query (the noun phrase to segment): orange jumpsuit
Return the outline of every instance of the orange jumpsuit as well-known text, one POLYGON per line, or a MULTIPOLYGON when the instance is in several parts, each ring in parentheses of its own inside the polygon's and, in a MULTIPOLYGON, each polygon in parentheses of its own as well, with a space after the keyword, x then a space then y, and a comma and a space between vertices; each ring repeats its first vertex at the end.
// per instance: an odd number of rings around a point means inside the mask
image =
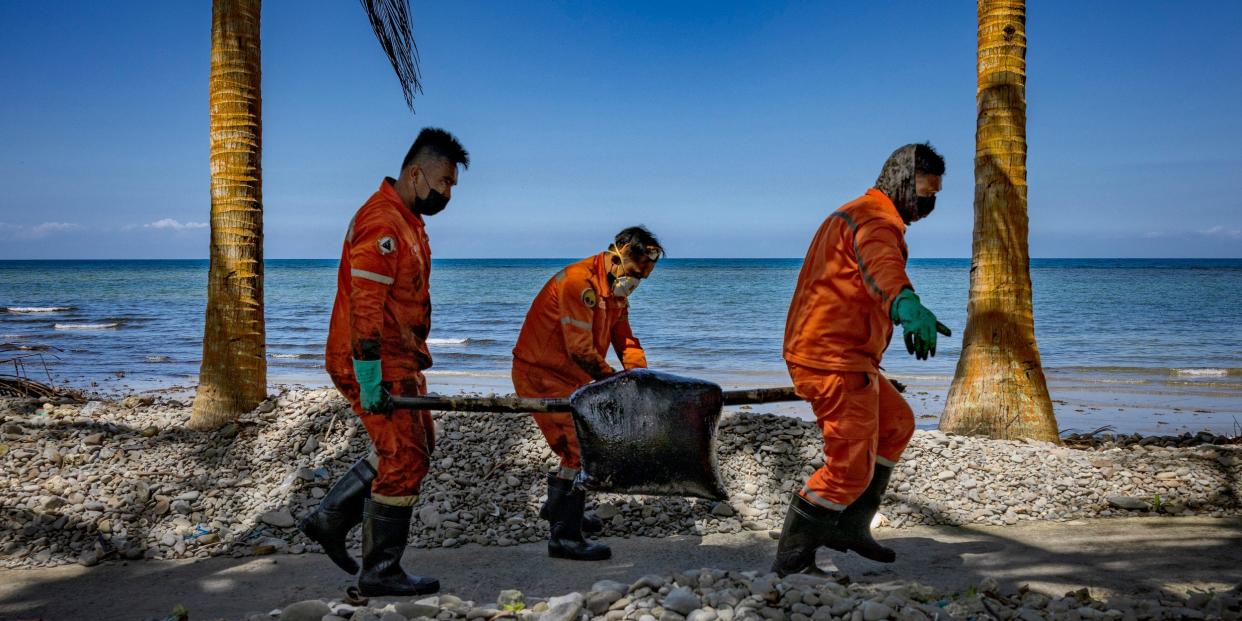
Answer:
POLYGON ((425 395, 426 385, 422 371, 433 364, 426 342, 430 327, 431 311, 429 284, 431 261, 430 249, 422 218, 405 207, 388 177, 354 216, 344 241, 338 274, 338 287, 330 323, 325 356, 327 370, 338 390, 349 400, 365 426, 379 459, 376 477, 372 484, 372 494, 393 499, 390 504, 412 502, 427 471, 434 446, 434 428, 431 413, 423 410, 396 409, 386 414, 363 411, 351 359, 382 359, 382 381, 393 395, 425 395))
POLYGON ((809 501, 839 511, 853 502, 868 487, 876 462, 891 466, 899 459, 914 431, 913 410, 880 372, 879 365, 893 333, 890 305, 903 288, 912 287, 905 271, 908 252, 904 240, 905 226, 891 200, 874 187, 861 197, 839 208, 822 223, 807 252, 788 314, 783 351, 797 394, 811 403, 823 436, 825 464, 809 477, 801 493, 809 501))
MULTIPOLYGON (((628 299, 611 295, 607 277, 610 254, 605 252, 567 266, 547 282, 535 299, 526 317, 515 348, 512 377, 516 393, 523 397, 566 397, 583 384, 615 373, 605 358, 610 343, 625 369, 646 368, 647 362, 639 341, 633 336, 628 319, 628 299)), ((580 468, 580 453, 571 414, 565 413, 533 413, 534 418, 552 449, 561 458, 563 467, 576 470, 580 468)))

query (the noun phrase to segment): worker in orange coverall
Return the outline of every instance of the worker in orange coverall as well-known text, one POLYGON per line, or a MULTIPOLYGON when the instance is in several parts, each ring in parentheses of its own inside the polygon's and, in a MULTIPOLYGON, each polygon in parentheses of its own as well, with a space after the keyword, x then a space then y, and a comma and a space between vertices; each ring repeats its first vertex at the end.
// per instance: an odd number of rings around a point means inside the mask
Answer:
POLYGON ((425 395, 427 387, 422 372, 433 364, 426 342, 430 327, 431 309, 429 290, 431 255, 423 219, 445 209, 457 180, 458 165, 469 167, 469 155, 453 135, 436 128, 423 129, 403 160, 398 179, 384 178, 379 188, 355 214, 344 241, 325 355, 328 374, 361 420, 373 444, 373 455, 358 461, 327 493, 319 506, 298 525, 343 570, 355 574, 359 567, 346 549, 346 536, 353 526, 362 523, 362 563, 357 585, 362 596, 399 596, 430 593, 439 590, 438 580, 407 574, 400 563, 406 545, 412 511, 434 447, 434 427, 430 412, 393 408, 388 393, 404 395, 425 395))
MULTIPOLYGON (((584 384, 610 376, 616 372, 604 359, 611 344, 625 369, 646 368, 646 355, 629 327, 627 296, 650 274, 664 251, 656 238, 644 227, 630 227, 618 233, 608 250, 565 267, 545 284, 528 311, 515 348, 512 377, 516 393, 522 397, 566 397, 584 384)), ((561 469, 548 475, 548 498, 539 515, 550 522, 549 556, 577 560, 604 560, 612 555, 607 545, 587 541, 582 533, 602 531, 602 523, 594 516, 584 517, 585 492, 576 482, 580 467, 580 452, 570 412, 534 413, 533 417, 554 452, 561 458, 561 469)))
POLYGON ((906 273, 907 249, 904 239, 905 227, 931 213, 944 171, 944 159, 928 144, 909 144, 898 149, 889 157, 874 187, 828 216, 815 234, 805 258, 788 313, 783 352, 798 395, 811 403, 823 440, 825 462, 792 497, 772 570, 781 575, 800 572, 818 573, 814 555, 820 546, 854 551, 869 559, 892 563, 896 553, 873 540, 869 527, 884 495, 893 468, 914 432, 912 410, 879 369, 896 323, 903 327, 906 349, 920 360, 935 355, 937 333, 951 334, 920 301, 906 273))

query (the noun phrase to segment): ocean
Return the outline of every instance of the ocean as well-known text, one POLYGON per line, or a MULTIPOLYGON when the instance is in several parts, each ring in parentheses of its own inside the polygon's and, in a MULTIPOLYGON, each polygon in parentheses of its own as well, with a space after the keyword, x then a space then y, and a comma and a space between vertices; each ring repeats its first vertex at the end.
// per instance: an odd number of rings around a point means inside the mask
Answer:
MULTIPOLYGON (((1242 259, 1216 260, 1114 259, 1040 259, 1032 261, 1036 334, 1061 429, 1086 432, 1107 425, 1120 432, 1169 433, 1204 430, 1235 434, 1242 417, 1242 314, 1236 302, 1242 286, 1242 259)), ((31 378, 112 394, 157 389, 189 394, 198 376, 208 268, 206 260, 102 260, 98 261, 0 261, 0 373, 14 373, 14 358, 42 345, 54 348, 19 360, 31 378)), ((631 296, 631 323, 654 369, 716 381, 727 388, 788 385, 781 349, 785 316, 801 259, 669 259, 631 296)), ((433 323, 430 344, 436 364, 427 373, 431 390, 439 392, 509 392, 510 353, 531 299, 552 274, 575 259, 445 259, 432 262, 433 323)), ((270 385, 328 385, 322 353, 336 282, 336 260, 271 260, 266 263, 265 291, 270 385)), ((925 304, 955 333, 941 340, 936 358, 921 362, 906 354, 898 335, 883 364, 890 375, 909 384, 908 396, 923 428, 934 426, 957 362, 965 316, 970 264, 968 259, 913 259, 908 271, 925 304)), ((809 418, 805 404, 779 404, 756 409, 809 418)))

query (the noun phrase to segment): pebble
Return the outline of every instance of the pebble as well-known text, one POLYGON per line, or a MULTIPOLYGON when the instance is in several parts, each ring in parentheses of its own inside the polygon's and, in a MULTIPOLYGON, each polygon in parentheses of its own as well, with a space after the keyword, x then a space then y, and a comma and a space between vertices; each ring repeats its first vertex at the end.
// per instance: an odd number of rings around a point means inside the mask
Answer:
POLYGON ((648 595, 638 599, 620 598, 609 609, 585 606, 592 594, 615 591, 626 586, 605 580, 595 584, 589 594, 573 592, 543 600, 528 601, 517 591, 504 591, 496 598, 500 609, 480 605, 447 593, 413 602, 397 602, 385 605, 375 599, 368 605, 352 606, 336 601, 312 600, 297 602, 259 618, 370 621, 395 621, 415 619, 459 620, 505 618, 521 621, 559 621, 636 619, 650 621, 722 621, 770 619, 825 621, 832 619, 859 621, 997 618, 1033 621, 1047 618, 1092 620, 1155 619, 1242 619, 1242 584, 1229 592, 1179 592, 1171 590, 1132 596, 1113 595, 1108 601, 1095 600, 1087 588, 1059 596, 1024 590, 1017 594, 999 595, 997 582, 988 578, 959 592, 945 591, 900 579, 874 583, 849 583, 840 576, 777 579, 775 575, 704 568, 696 572, 645 576, 637 583, 648 595), (694 575, 714 577, 707 584, 672 587, 657 604, 650 587, 673 584, 694 575), (716 605, 698 605, 684 614, 668 600, 692 600, 716 605), (754 583, 771 590, 752 591, 754 583))
MULTIPOLYGON (((335 390, 296 389, 283 392, 237 420, 226 433, 202 434, 185 429, 190 404, 161 399, 99 400, 90 409, 91 433, 83 434, 81 427, 48 425, 15 400, 0 399, 0 428, 6 450, 0 453, 0 505, 11 508, 8 519, 18 527, 0 528, 0 550, 27 551, 0 555, 0 566, 64 565, 88 560, 97 536, 119 552, 109 559, 294 553, 310 543, 296 529, 296 520, 311 511, 334 481, 369 449, 365 431, 335 390), (99 434, 99 445, 84 445, 84 435, 99 434)), ((1242 447, 1203 435, 1156 439, 1103 435, 1075 448, 954 436, 923 430, 915 432, 881 508, 884 527, 900 529, 916 525, 1016 524, 1036 520, 1077 521, 1134 512, 1227 517, 1242 515, 1242 508, 1228 493, 1242 482, 1242 447)), ((440 441, 411 526, 410 544, 426 548, 475 544, 512 545, 543 540, 547 526, 537 515, 546 491, 545 476, 556 460, 528 416, 434 413, 440 441), (480 448, 498 438, 510 438, 503 470, 480 448)), ((790 495, 822 459, 820 432, 812 423, 787 417, 725 411, 717 438, 720 471, 734 502, 592 493, 588 499, 612 536, 620 537, 780 531, 790 495)), ((79 405, 55 405, 56 418, 79 419, 79 405)), ((359 547, 359 529, 350 534, 349 547, 359 547)), ((624 584, 615 591, 624 596, 631 590, 624 584)))
POLYGON ((281 510, 269 511, 264 513, 260 516, 260 520, 266 524, 280 528, 285 528, 293 526, 296 522, 289 511, 283 509, 281 510))

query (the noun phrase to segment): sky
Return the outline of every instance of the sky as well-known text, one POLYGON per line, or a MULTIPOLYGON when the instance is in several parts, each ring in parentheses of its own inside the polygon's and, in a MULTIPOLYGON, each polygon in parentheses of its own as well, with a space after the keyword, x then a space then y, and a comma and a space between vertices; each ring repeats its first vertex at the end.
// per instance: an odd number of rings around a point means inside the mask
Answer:
MULTIPOLYGON (((671 257, 801 257, 822 218, 872 185, 887 155, 903 143, 931 141, 947 159, 947 171, 934 216, 911 227, 907 237, 912 257, 969 257, 973 222, 976 20, 974 2, 412 2, 424 87, 412 114, 358 2, 266 0, 262 11, 264 252, 268 258, 337 258, 348 220, 387 175, 394 175, 420 127, 442 127, 456 134, 472 155, 447 210, 427 222, 435 257, 580 257, 600 250, 622 227, 644 223, 662 239, 671 257)), ((1028 6, 1028 163, 1030 243, 1032 257, 1242 257, 1242 37, 1242 2, 1038 1, 1028 6)), ((209 250, 208 90, 211 2, 65 2, 39 5, 0 0, 0 65, 6 94, 0 98, 0 259, 206 258, 209 250)))

